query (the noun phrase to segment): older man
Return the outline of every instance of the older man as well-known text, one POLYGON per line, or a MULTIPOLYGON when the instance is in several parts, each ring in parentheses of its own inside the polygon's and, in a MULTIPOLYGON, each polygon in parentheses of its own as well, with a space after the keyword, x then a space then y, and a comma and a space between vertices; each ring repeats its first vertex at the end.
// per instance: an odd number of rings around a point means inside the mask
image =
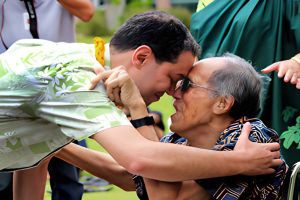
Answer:
MULTIPOLYGON (((261 78, 251 65, 244 60, 234 55, 227 54, 222 57, 210 58, 202 60, 196 63, 189 75, 179 82, 177 89, 174 95, 174 106, 177 112, 171 116, 172 121, 171 130, 177 133, 165 136, 162 140, 163 142, 183 144, 200 148, 211 149, 219 151, 232 151, 239 137, 244 123, 248 122, 253 126, 249 137, 251 141, 261 143, 278 142, 279 138, 276 132, 268 128, 258 119, 254 118, 258 113, 260 109, 261 78)), ((161 193, 157 190, 162 190, 171 199, 209 199, 212 197, 214 199, 264 199, 275 200, 280 198, 282 185, 286 174, 287 168, 287 164, 283 164, 276 168, 276 172, 272 175, 258 176, 235 176, 211 179, 196 180, 200 187, 199 187, 186 182, 171 186, 165 182, 165 188, 162 183, 158 184, 151 180, 145 180, 150 199, 163 199, 161 193)), ((140 178, 136 177, 139 186, 143 185, 140 178)), ((143 195, 139 196, 145 196, 146 191, 140 188, 136 191, 144 191, 143 195)))

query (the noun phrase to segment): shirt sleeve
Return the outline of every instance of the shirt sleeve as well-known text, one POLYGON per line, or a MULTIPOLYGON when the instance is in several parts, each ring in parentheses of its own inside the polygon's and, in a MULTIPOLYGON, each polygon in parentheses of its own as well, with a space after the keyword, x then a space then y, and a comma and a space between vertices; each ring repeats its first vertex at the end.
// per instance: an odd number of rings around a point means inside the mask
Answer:
POLYGON ((100 132, 105 129, 123 125, 131 125, 126 116, 109 99, 106 94, 103 84, 100 83, 94 90, 89 90, 90 81, 95 75, 92 68, 100 64, 95 60, 93 45, 73 43, 54 43, 49 41, 39 40, 22 40, 17 42, 4 53, 0 55, 0 161, 0 170, 10 170, 21 169, 37 165, 43 159, 72 141, 73 140, 80 140, 100 132))
POLYGON ((61 131, 67 136, 74 139, 79 140, 83 139, 101 131, 110 128, 123 125, 131 125, 125 114, 112 103, 108 98, 105 90, 102 84, 92 91, 87 90, 68 92, 66 92, 62 95, 48 101, 41 102, 36 109, 36 114, 41 118, 56 124, 60 127, 61 131))

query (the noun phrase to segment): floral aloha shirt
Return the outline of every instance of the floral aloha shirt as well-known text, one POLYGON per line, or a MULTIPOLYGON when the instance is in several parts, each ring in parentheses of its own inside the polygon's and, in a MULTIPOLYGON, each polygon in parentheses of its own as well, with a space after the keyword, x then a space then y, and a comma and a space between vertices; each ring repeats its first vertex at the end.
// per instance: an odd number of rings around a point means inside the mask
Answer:
POLYGON ((101 131, 113 127, 123 125, 131 125, 126 117, 108 98, 102 84, 100 84, 93 90, 89 90, 90 81, 95 75, 92 68, 100 65, 95 58, 95 50, 93 45, 76 43, 56 43, 44 40, 25 39, 18 41, 14 44, 4 53, 0 55, 0 171, 10 171, 30 167, 39 163, 43 159, 55 151, 74 140, 81 140, 101 131))

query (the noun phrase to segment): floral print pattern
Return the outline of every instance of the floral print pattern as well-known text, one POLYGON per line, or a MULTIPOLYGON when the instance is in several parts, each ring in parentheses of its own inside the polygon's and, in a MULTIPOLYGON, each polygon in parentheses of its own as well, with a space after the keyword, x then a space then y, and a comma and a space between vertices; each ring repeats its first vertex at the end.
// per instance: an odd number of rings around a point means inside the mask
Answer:
POLYGON ((0 55, 0 166, 0 170, 6 171, 29 167, 37 164, 43 159, 53 152, 75 139, 78 140, 88 137, 94 134, 111 127, 130 124, 126 116, 108 99, 104 87, 101 83, 92 91, 89 90, 90 81, 95 75, 92 68, 100 65, 96 59, 94 45, 74 43, 55 43, 43 40, 25 39, 27 40, 20 40, 13 45, 4 53, 0 55))

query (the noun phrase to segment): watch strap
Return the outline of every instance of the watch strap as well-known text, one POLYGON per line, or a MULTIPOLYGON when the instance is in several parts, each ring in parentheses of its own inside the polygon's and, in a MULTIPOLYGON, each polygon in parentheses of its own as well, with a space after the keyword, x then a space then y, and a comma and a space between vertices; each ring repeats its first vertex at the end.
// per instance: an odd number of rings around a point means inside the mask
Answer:
POLYGON ((131 120, 130 119, 131 124, 136 128, 143 126, 150 125, 154 125, 155 123, 154 118, 151 116, 145 116, 147 117, 131 120))

